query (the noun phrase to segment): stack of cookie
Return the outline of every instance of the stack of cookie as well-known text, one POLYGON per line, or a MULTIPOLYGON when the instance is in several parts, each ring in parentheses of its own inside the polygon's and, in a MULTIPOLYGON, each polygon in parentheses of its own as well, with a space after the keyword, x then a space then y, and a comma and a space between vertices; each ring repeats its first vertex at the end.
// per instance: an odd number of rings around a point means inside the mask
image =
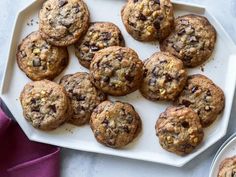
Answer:
POLYGON ((179 17, 175 19, 172 5, 170 0, 129 0, 121 11, 122 20, 127 31, 134 39, 141 41, 160 41, 161 52, 150 54, 151 57, 143 62, 134 50, 125 46, 125 42, 120 30, 116 25, 110 22, 96 22, 90 23, 89 12, 87 7, 83 0, 47 0, 40 11, 39 16, 39 31, 34 32, 27 36, 18 47, 17 56, 17 61, 20 68, 33 82, 27 84, 21 94, 21 102, 25 118, 32 123, 34 127, 45 130, 52 130, 66 121, 79 126, 89 123, 97 141, 109 147, 116 148, 124 147, 137 137, 142 127, 142 121, 132 105, 128 103, 107 101, 107 95, 118 96, 124 96, 139 89, 143 96, 152 101, 171 101, 176 105, 166 109, 160 116, 156 124, 156 130, 161 146, 168 151, 181 155, 189 154, 203 139, 204 134, 203 128, 212 124, 224 107, 224 95, 221 89, 205 76, 199 75, 188 76, 186 67, 195 67, 206 61, 212 54, 216 40, 216 31, 206 18, 192 14, 179 17), (63 76, 58 84, 51 81, 65 69, 69 61, 68 51, 66 47, 73 44, 80 64, 90 70, 90 73, 80 72, 63 76))

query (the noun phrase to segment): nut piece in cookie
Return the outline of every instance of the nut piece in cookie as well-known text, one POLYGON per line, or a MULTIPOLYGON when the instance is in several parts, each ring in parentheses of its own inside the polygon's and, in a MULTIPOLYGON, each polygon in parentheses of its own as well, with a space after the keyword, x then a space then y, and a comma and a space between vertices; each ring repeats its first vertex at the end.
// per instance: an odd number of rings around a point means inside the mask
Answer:
POLYGON ((205 17, 197 15, 189 14, 190 15, 179 16, 175 21, 175 28, 173 32, 160 44, 161 51, 167 51, 171 53, 183 61, 184 65, 188 67, 194 67, 199 65, 205 62, 211 55, 214 49, 216 41, 216 30, 205 17))
POLYGON ((225 99, 223 91, 217 86, 211 80, 205 76, 198 74, 187 77, 188 78, 187 83, 184 88, 180 95, 177 99, 177 104, 179 105, 183 105, 187 107, 192 108, 198 115, 200 119, 201 123, 203 127, 206 127, 212 124, 216 119, 219 114, 223 111, 225 103, 225 99))
POLYGON ((89 78, 89 74, 84 72, 78 72, 78 73, 66 75, 65 76, 61 78, 60 83, 65 89, 70 98, 73 111, 73 115, 71 119, 68 121, 76 125, 82 125, 89 122, 91 114, 93 110, 99 104, 106 99, 106 95, 95 87, 91 82, 89 78))
POLYGON ((129 0, 123 8, 121 12, 123 23, 125 25, 126 29, 131 36, 137 40, 142 41, 152 41, 157 40, 161 41, 169 35, 171 31, 174 26, 174 19, 173 8, 171 3, 170 0, 129 0))
POLYGON ((131 142, 137 137, 141 130, 141 126, 142 126, 141 120, 138 114, 135 110, 133 106, 127 103, 119 102, 104 101, 95 108, 92 114, 90 121, 90 125, 95 137, 99 143, 100 143, 112 148, 121 148, 125 146, 131 142))
POLYGON ((172 55, 166 52, 159 52, 154 54, 148 59, 144 62, 144 75, 142 83, 140 89, 141 94, 148 99, 155 101, 162 100, 174 100, 176 97, 182 90, 183 89, 187 79, 187 73, 183 66, 183 62, 172 55))
POLYGON ((85 36, 74 45, 75 47, 75 53, 81 65, 82 65, 88 69, 90 65, 95 53, 100 50, 111 46, 124 46, 124 40, 120 30, 119 29, 115 24, 108 22, 95 22, 97 23, 92 23, 87 32, 85 36))
POLYGON ((101 90, 105 93, 115 96, 120 96, 125 95, 137 90, 142 80, 143 72, 143 64, 135 51, 129 48, 123 47, 113 46, 115 47, 109 47, 101 50, 96 53, 90 66, 90 72, 91 80, 97 88, 101 90))
POLYGON ((45 79, 52 80, 61 73, 68 64, 69 58, 67 49, 63 47, 59 47, 53 46, 45 41, 41 36, 39 32, 35 31, 30 34, 25 38, 22 41, 18 48, 16 56, 17 58, 17 62, 20 69, 32 80, 36 81, 45 79))
POLYGON ((69 99, 67 96, 66 92, 63 87, 53 82, 46 80, 36 81, 26 84, 22 92, 21 91, 20 99, 23 110, 24 117, 28 121, 36 128, 43 130, 51 130, 56 128, 62 124, 66 121, 71 117, 71 107, 69 99))
POLYGON ((89 24, 89 12, 87 6, 83 0, 46 0, 43 6, 39 13, 39 27, 42 37, 46 40, 53 45, 60 46, 67 46, 72 44, 79 40, 81 36, 85 33, 88 28, 89 24))
POLYGON ((235 177, 236 173, 236 156, 232 156, 234 157, 227 158, 222 161, 220 165, 219 170, 217 177, 235 177))
POLYGON ((159 142, 162 147, 166 150, 173 153, 180 155, 185 155, 190 153, 202 142, 204 135, 203 129, 200 123, 200 120, 198 116, 191 108, 187 108, 183 106, 179 107, 170 107, 165 110, 160 116, 156 123, 156 133, 159 138, 159 142))

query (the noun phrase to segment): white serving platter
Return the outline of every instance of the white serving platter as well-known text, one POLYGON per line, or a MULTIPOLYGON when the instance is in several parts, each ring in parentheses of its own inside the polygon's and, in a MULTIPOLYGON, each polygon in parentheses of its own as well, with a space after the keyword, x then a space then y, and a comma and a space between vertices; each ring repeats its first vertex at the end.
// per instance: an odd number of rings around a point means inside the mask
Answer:
MULTIPOLYGON (((210 78, 223 89, 226 97, 226 104, 225 109, 214 124, 205 130, 205 137, 203 143, 192 153, 186 156, 182 157, 176 155, 168 152, 162 149, 159 144, 158 139, 155 134, 155 130, 154 125, 159 115, 171 103, 159 102, 152 102, 143 98, 138 91, 124 97, 109 97, 113 100, 119 100, 128 102, 132 104, 140 115, 143 122, 143 130, 139 137, 132 143, 123 149, 119 150, 109 148, 97 143, 88 125, 77 127, 70 124, 65 124, 54 131, 46 132, 35 129, 25 120, 22 114, 22 110, 19 99, 20 93, 26 83, 31 81, 21 72, 16 63, 16 49, 21 40, 31 32, 38 29, 38 13, 44 1, 38 0, 30 4, 19 12, 15 22, 15 26, 13 30, 8 60, 1 88, 1 97, 7 105, 15 118, 18 122, 26 134, 31 140, 79 150, 106 154, 141 160, 150 161, 179 167, 185 164, 212 145, 225 135, 229 121, 236 80, 236 56, 233 55, 236 48, 231 40, 222 27, 206 8, 190 4, 174 3, 175 15, 176 17, 183 14, 192 13, 198 14, 206 16, 215 27, 217 31, 218 35, 215 51, 210 60, 204 66, 204 73, 200 67, 189 70, 189 74, 198 73, 202 73, 210 78)), ((120 15, 120 11, 126 0, 85 0, 89 8, 91 15, 91 21, 109 21, 114 23, 120 27, 126 42, 126 46, 130 47, 136 50, 142 60, 151 56, 154 52, 159 51, 158 43, 142 43, 134 40, 126 31, 122 23, 120 15)), ((73 47, 69 47, 70 58, 70 62, 67 68, 55 81, 62 77, 62 75, 87 70, 81 66, 75 56, 73 47)))
POLYGON ((209 177, 216 177, 218 173, 220 164, 224 159, 232 157, 236 155, 236 133, 235 133, 232 135, 225 141, 217 152, 212 162, 212 164, 210 170, 209 177))

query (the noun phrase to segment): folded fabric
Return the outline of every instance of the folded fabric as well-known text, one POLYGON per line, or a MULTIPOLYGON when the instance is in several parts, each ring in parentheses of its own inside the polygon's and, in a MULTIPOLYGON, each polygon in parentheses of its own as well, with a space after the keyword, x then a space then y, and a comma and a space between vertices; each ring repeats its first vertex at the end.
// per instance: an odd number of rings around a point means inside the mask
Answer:
POLYGON ((0 99, 0 107, 1 105, 0 112, 0 177, 57 177, 61 175, 59 175, 60 159, 60 149, 53 146, 40 143, 33 142, 28 139, 17 123, 8 117, 2 110, 6 111, 6 107, 3 107, 3 103, 0 99))

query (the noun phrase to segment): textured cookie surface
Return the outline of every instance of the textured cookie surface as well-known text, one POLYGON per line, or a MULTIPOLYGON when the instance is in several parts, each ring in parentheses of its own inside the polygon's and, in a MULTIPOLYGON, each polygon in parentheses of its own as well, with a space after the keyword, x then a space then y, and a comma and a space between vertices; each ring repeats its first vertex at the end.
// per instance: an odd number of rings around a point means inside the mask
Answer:
POLYGON ((204 135, 203 129, 200 123, 200 120, 198 116, 192 109, 188 108, 181 106, 183 107, 171 107, 167 108, 165 112, 161 113, 161 114, 156 124, 156 131, 157 135, 159 138, 160 145, 166 150, 179 155, 184 155, 188 154, 194 150, 196 146, 197 146, 202 142, 204 135))
POLYGON ((162 40, 169 35, 174 25, 174 21, 173 8, 171 3, 170 0, 128 0, 127 4, 123 8, 121 13, 123 22, 128 32, 129 33, 137 40, 141 41, 145 41, 162 40))
POLYGON ((26 85, 21 93, 20 98, 21 103, 23 110, 24 117, 36 128, 44 130, 50 130, 56 128, 66 121, 66 120, 70 118, 70 102, 65 91, 63 87, 53 82, 46 80, 37 81, 26 84, 26 85))
POLYGON ((187 73, 185 69, 184 70, 182 61, 170 54, 165 52, 160 52, 154 54, 148 59, 144 62, 144 76, 140 89, 142 95, 148 99, 156 101, 159 100, 174 100, 176 97, 182 90, 184 86, 187 79, 187 73))
POLYGON ((71 100, 71 103, 73 111, 73 115, 71 119, 69 121, 74 124, 77 125, 82 125, 89 122, 91 114, 94 108, 100 103, 106 99, 106 95, 95 87, 96 86, 93 86, 89 78, 89 74, 87 73, 79 72, 72 75, 66 75, 61 79, 60 83, 66 90, 71 100))
POLYGON ((87 6, 83 0, 47 0, 43 5, 42 9, 40 10, 39 17, 39 26, 42 37, 52 44, 58 46, 67 46, 76 42, 87 29, 89 25, 89 12, 87 6))
POLYGON ((95 86, 101 90, 105 93, 112 95, 117 96, 125 95, 134 91, 138 88, 142 79, 143 73, 143 63, 139 58, 136 52, 129 48, 124 47, 120 47, 114 46, 116 47, 109 47, 101 50, 96 53, 92 62, 90 66, 90 71, 91 79, 95 86))
POLYGON ((99 22, 95 23, 92 23, 87 32, 85 36, 79 42, 75 44, 75 53, 79 60, 79 61, 84 67, 89 68, 90 65, 95 53, 96 52, 104 48, 112 46, 124 46, 124 41, 121 33, 119 29, 115 24, 108 22, 99 22))
POLYGON ((213 123, 217 117, 222 111, 224 109, 225 101, 224 92, 209 79, 205 76, 198 74, 197 75, 193 75, 188 77, 187 83, 184 89, 177 100, 177 104, 192 108, 195 112, 199 115, 201 123, 203 127, 206 127, 213 123))
POLYGON ((136 138, 139 133, 141 129, 141 120, 139 116, 133 107, 133 106, 127 103, 117 102, 105 101, 98 105, 98 106, 94 111, 92 114, 91 118, 90 123, 91 128, 97 141, 109 147, 116 148, 120 148, 125 146, 131 142, 135 138, 136 138))
POLYGON ((18 65, 23 72, 32 80, 41 80, 46 79, 51 80, 53 79, 60 74, 67 65, 68 63, 68 53, 66 48, 53 46, 45 41, 40 35, 38 31, 36 31, 27 36, 21 43, 18 47, 17 54, 17 61, 18 65))
POLYGON ((185 66, 190 67, 194 67, 199 65, 206 61, 211 55, 214 49, 216 41, 216 30, 205 17, 191 14, 179 17, 175 21, 175 29, 160 45, 161 51, 167 51, 171 53, 183 61, 185 66))
POLYGON ((221 162, 219 169, 218 176, 219 177, 235 177, 236 173, 236 156, 232 156, 234 157, 227 158, 221 162))

